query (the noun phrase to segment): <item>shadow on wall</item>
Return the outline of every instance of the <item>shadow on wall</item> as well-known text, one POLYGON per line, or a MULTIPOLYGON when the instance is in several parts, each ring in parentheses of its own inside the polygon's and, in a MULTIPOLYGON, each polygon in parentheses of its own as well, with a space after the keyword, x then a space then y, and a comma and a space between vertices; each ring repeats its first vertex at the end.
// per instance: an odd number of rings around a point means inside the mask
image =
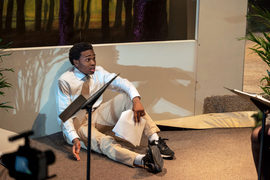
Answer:
MULTIPOLYGON (((194 111, 194 99, 195 79, 191 77, 194 76, 195 72, 188 72, 178 68, 147 67, 138 65, 134 66, 119 65, 118 61, 119 59, 119 51, 113 46, 102 46, 104 47, 93 48, 95 49, 97 64, 101 66, 106 70, 110 72, 119 73, 122 78, 125 78, 132 82, 137 88, 142 98, 142 102, 144 107, 152 118, 155 120, 162 120, 166 119, 177 118, 188 115, 193 115, 194 111)), ((109 95, 108 91, 105 92, 109 95)), ((140 56, 138 53, 138 59, 140 56)))
POLYGON ((53 79, 51 85, 49 93, 49 99, 39 112, 39 113, 32 127, 32 130, 37 133, 35 133, 35 137, 38 137, 43 136, 47 134, 50 134, 61 131, 60 127, 57 121, 57 109, 56 105, 55 92, 57 87, 58 79, 61 75, 71 67, 70 61, 62 60, 66 62, 59 68, 59 69, 53 79))

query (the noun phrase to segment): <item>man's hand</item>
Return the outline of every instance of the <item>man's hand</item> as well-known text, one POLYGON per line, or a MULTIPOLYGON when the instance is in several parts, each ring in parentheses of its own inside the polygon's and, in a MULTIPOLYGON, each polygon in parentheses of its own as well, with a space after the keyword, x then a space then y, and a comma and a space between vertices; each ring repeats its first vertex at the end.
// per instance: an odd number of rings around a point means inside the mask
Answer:
POLYGON ((140 117, 145 115, 145 112, 143 107, 140 101, 139 97, 136 97, 132 99, 133 104, 134 118, 134 122, 136 123, 140 123, 140 117))
POLYGON ((79 154, 81 146, 80 141, 77 137, 76 139, 75 139, 72 141, 73 143, 72 151, 73 155, 77 160, 77 161, 81 161, 80 160, 79 154))

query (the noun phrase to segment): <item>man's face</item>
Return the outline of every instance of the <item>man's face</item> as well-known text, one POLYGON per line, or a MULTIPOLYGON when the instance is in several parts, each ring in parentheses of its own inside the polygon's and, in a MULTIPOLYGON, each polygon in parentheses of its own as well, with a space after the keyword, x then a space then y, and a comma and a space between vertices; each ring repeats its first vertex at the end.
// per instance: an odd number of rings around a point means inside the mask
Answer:
POLYGON ((73 60, 74 64, 78 70, 80 70, 82 73, 87 74, 89 75, 94 74, 95 70, 96 62, 95 55, 93 50, 87 50, 82 52, 81 51, 81 55, 79 59, 77 60, 73 60))

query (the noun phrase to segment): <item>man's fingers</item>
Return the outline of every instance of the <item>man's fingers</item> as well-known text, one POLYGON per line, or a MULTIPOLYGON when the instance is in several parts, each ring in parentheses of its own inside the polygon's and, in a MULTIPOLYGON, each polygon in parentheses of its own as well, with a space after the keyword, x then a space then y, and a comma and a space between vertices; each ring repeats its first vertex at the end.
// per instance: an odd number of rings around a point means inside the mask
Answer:
POLYGON ((80 158, 78 154, 73 154, 73 156, 77 159, 75 160, 80 161, 80 158))
POLYGON ((140 115, 143 116, 145 116, 145 112, 143 110, 140 115))
POLYGON ((144 116, 145 116, 145 111, 134 111, 134 122, 136 123, 140 123, 140 118, 144 116))
POLYGON ((73 152, 73 156, 77 159, 75 160, 80 161, 79 152, 80 151, 76 150, 73 152))
POLYGON ((134 122, 137 123, 137 114, 138 113, 134 112, 134 122))
POLYGON ((136 123, 140 123, 140 112, 136 111, 138 112, 134 112, 134 122, 136 123))
POLYGON ((75 143, 72 148, 72 151, 73 155, 76 159, 78 162, 80 159, 79 154, 80 150, 80 146, 78 144, 76 147, 75 143), (78 147, 77 148, 77 146, 78 146, 78 147))
POLYGON ((137 123, 140 123, 140 118, 141 114, 142 113, 138 112, 137 119, 137 123))
POLYGON ((139 111, 135 112, 134 113, 134 122, 136 123, 140 123, 141 112, 139 111))

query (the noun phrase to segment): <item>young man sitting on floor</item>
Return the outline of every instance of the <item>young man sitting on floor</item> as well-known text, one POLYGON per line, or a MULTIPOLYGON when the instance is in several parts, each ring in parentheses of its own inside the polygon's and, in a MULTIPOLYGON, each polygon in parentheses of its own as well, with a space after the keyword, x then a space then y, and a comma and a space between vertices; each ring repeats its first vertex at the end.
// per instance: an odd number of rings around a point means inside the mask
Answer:
MULTIPOLYGON (((134 85, 127 80, 120 77, 117 77, 107 88, 121 93, 109 101, 102 104, 102 95, 93 106, 91 130, 91 149, 96 152, 107 155, 110 158, 114 160, 130 166, 145 166, 154 171, 161 172, 163 167, 163 161, 162 157, 173 157, 174 153, 166 144, 162 138, 158 136, 159 129, 145 111, 140 101, 140 96, 134 85), (147 121, 143 133, 148 137, 149 141, 148 150, 146 155, 138 154, 123 147, 115 141, 113 137, 103 134, 107 131, 112 129, 112 128, 117 122, 122 112, 132 108, 134 114, 134 119, 135 123, 139 123, 141 116, 147 121)), ((92 45, 88 43, 81 42, 74 45, 69 52, 69 59, 73 67, 63 74, 61 76, 58 81, 57 103, 58 115, 59 115, 80 95, 84 95, 87 99, 105 84, 112 79, 116 75, 113 73, 109 73, 101 67, 96 65, 96 60, 94 51, 92 45)), ((62 129, 65 140, 69 143, 73 145, 72 149, 74 157, 78 160, 80 160, 79 153, 81 147, 80 140, 88 147, 87 141, 88 127, 88 116, 87 112, 84 118, 75 117, 73 116, 63 123, 59 117, 58 122, 62 129)))

